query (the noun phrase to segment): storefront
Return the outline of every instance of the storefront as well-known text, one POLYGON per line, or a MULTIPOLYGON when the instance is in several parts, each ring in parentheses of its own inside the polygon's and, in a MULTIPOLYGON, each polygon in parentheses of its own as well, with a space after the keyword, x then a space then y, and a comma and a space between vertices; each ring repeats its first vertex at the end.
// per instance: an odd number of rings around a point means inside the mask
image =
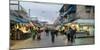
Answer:
POLYGON ((20 18, 17 17, 13 15, 11 16, 10 17, 10 38, 14 40, 21 39, 25 39, 23 38, 29 37, 30 31, 27 26, 29 24, 28 20, 27 20, 20 18), (27 37, 26 35, 27 33, 27 37))
POLYGON ((90 36, 91 35, 94 35, 95 27, 95 21, 92 19, 80 19, 73 21, 78 24, 76 25, 79 25, 79 32, 88 32, 90 36))
POLYGON ((74 28, 74 26, 77 30, 77 33, 84 33, 88 35, 94 36, 95 26, 95 21, 92 19, 80 19, 73 21, 74 22, 64 24, 64 25, 59 28, 60 31, 64 30, 64 28, 65 26, 74 28))

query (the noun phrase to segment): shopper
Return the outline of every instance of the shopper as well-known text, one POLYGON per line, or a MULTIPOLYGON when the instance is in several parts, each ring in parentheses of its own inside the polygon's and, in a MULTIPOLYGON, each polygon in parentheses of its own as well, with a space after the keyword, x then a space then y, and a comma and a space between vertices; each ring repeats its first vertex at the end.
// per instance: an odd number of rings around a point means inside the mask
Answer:
POLYGON ((46 32, 46 36, 49 36, 49 29, 47 27, 45 31, 46 32))
POLYGON ((55 34, 57 38, 58 35, 58 30, 55 30, 55 34))
POLYGON ((40 27, 38 27, 37 36, 37 40, 41 40, 41 32, 40 27))
POLYGON ((32 35, 32 39, 35 40, 37 32, 33 27, 30 27, 30 28, 32 35))
POLYGON ((51 42, 54 43, 55 42, 55 38, 56 32, 53 28, 51 31, 51 42))
POLYGON ((75 25, 72 29, 70 26, 70 34, 71 42, 74 42, 75 40, 76 30, 77 32, 75 25))
POLYGON ((70 26, 67 32, 67 35, 68 41, 71 41, 72 29, 70 26))
POLYGON ((65 26, 64 33, 65 37, 66 35, 66 40, 67 38, 69 42, 71 40, 70 35, 71 31, 70 33, 71 29, 68 29, 68 26, 65 26))

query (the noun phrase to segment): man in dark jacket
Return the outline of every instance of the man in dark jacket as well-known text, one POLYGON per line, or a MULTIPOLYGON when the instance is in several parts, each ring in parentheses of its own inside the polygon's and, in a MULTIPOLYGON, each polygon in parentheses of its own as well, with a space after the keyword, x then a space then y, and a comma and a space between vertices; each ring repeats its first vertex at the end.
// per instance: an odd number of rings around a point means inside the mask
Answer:
POLYGON ((71 42, 74 42, 75 40, 76 28, 74 29, 73 30, 70 26, 70 34, 71 42))
POLYGON ((55 41, 56 30, 52 29, 51 32, 51 40, 53 44, 55 41))
POLYGON ((46 36, 49 36, 49 29, 48 28, 44 31, 46 32, 46 36))

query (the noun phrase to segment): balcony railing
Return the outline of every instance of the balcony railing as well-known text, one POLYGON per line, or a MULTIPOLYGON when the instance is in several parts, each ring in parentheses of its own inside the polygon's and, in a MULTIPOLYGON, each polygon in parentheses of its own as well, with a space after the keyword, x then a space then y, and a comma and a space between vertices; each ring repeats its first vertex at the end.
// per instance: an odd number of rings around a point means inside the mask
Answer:
POLYGON ((18 4, 10 3, 10 10, 14 10, 25 13, 26 15, 27 13, 27 12, 22 6, 18 4))

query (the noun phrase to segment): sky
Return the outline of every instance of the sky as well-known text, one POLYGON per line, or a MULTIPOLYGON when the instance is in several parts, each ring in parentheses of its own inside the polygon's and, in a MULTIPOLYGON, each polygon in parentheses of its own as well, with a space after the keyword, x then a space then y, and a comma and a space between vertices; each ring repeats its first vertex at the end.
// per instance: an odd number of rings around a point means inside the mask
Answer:
POLYGON ((28 13, 30 8, 30 16, 33 17, 37 17, 39 21, 47 21, 49 25, 50 24, 53 24, 54 22, 57 18, 58 16, 59 18, 59 11, 63 5, 62 4, 58 4, 46 3, 42 3, 28 2, 20 2, 20 4, 25 10, 26 8, 26 10, 28 13))

